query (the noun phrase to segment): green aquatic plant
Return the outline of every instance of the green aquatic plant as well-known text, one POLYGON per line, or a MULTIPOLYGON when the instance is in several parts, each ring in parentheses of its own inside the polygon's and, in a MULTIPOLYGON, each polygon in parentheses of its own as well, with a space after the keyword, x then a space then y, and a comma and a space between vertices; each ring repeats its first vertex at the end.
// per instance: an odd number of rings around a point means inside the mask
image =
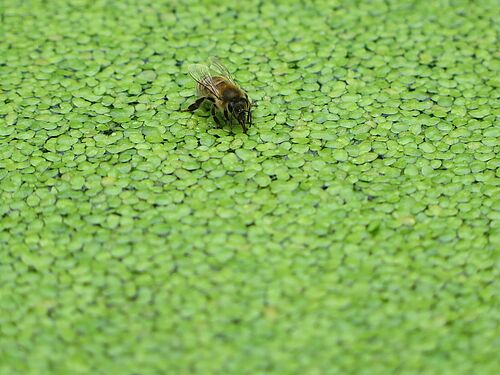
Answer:
POLYGON ((499 156, 498 4, 494 1, 243 1, 187 1, 28 0, 4 2, 1 12, 0 88, 0 374, 371 374, 497 374, 499 370, 499 156), (194 84, 186 72, 188 64, 204 62, 218 55, 258 105, 247 136, 238 126, 216 129, 210 117, 181 112, 194 98, 194 84))

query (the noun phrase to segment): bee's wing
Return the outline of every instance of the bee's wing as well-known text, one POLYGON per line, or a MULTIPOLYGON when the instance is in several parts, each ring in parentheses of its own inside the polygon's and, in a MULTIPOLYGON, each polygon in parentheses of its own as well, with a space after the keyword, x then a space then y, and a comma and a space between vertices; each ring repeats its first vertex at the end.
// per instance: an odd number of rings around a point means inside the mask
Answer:
POLYGON ((194 64, 189 66, 188 71, 191 77, 199 84, 206 88, 211 94, 220 99, 217 89, 213 83, 212 78, 209 67, 203 64, 194 64))
POLYGON ((220 75, 220 76, 224 77, 233 83, 235 83, 235 81, 228 69, 222 64, 218 58, 215 57, 211 59, 209 67, 216 75, 220 75))

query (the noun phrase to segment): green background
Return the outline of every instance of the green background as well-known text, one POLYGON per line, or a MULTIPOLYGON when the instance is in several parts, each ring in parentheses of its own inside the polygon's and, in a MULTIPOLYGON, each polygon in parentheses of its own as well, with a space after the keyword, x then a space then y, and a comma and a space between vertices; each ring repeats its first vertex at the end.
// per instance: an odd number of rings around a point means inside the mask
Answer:
POLYGON ((499 370, 499 154, 499 100, 498 8, 496 1, 138 1, 6 1, 1 4, 0 83, 0 374, 497 374, 499 370), (187 65, 204 61, 218 55, 258 105, 248 137, 236 126, 216 129, 207 112, 180 113, 194 98, 194 83, 187 74, 187 65))

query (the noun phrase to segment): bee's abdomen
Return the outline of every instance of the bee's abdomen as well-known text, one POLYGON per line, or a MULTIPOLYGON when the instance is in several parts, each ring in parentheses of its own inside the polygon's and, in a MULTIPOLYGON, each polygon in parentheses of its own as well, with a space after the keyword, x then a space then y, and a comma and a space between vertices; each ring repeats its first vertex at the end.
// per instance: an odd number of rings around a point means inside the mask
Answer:
POLYGON ((218 76, 213 77, 206 77, 203 81, 198 84, 197 88, 199 96, 213 96, 214 93, 211 91, 216 91, 216 96, 225 100, 229 100, 229 99, 239 95, 239 90, 230 83, 228 82, 226 78, 218 76), (208 89, 207 87, 211 88, 212 86, 213 90, 208 89))
POLYGON ((198 83, 197 87, 197 91, 199 96, 209 96, 210 94, 209 90, 205 87, 210 87, 211 82, 207 79, 206 78, 205 82, 198 83))
POLYGON ((202 81, 198 83, 197 87, 197 91, 200 96, 212 96, 211 94, 211 90, 208 89, 208 87, 212 87, 216 88, 217 86, 217 78, 219 77, 204 77, 202 81))

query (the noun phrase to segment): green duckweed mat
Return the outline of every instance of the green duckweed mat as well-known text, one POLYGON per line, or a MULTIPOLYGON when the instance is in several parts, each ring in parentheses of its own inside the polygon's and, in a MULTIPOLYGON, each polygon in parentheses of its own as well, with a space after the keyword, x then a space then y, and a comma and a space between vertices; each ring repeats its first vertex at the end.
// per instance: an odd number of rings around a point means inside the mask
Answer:
POLYGON ((499 248, 499 101, 498 4, 494 1, 152 1, 5 1, 1 8, 0 78, 0 374, 280 374, 499 374, 500 367, 499 248), (216 129, 206 110, 194 114, 179 112, 194 99, 194 83, 187 74, 187 65, 206 61, 218 55, 257 104, 254 125, 246 136, 238 126, 216 129))

